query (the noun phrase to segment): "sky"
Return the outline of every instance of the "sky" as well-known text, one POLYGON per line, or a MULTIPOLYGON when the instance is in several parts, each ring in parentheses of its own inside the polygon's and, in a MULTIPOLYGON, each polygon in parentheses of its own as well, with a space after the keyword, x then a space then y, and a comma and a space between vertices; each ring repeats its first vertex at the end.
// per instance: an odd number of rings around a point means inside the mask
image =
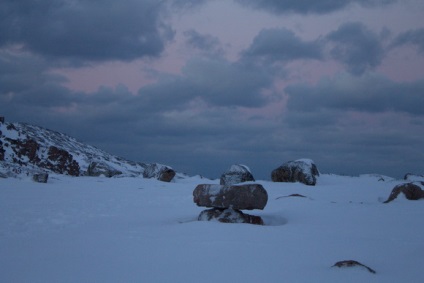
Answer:
POLYGON ((424 2, 420 0, 231 0, 124 0, 120 1, 66 0, 36 1, 32 0, 0 0, 0 116, 11 122, 25 122, 62 132, 114 154, 134 161, 162 163, 171 166, 177 171, 217 178, 234 163, 248 165, 256 179, 270 179, 271 171, 287 161, 303 158, 313 159, 321 173, 356 175, 367 173, 377 173, 401 178, 406 173, 424 174, 424 2))

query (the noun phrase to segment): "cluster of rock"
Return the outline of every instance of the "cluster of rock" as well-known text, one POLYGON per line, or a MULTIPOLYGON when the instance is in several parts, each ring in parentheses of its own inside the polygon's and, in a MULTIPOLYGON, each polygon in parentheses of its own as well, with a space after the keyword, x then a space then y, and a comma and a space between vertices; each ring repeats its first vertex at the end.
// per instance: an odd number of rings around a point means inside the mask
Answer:
POLYGON ((145 178, 155 178, 161 181, 168 182, 173 179, 176 173, 171 167, 155 163, 149 164, 138 162, 134 162, 115 156, 92 146, 82 143, 71 137, 61 133, 36 126, 22 123, 12 123, 4 122, 4 116, 0 121, 0 177, 34 176, 34 180, 39 179, 35 175, 41 173, 55 173, 73 176, 104 176, 108 177, 123 176, 142 176, 145 178))
POLYGON ((212 208, 201 212, 198 218, 200 221, 205 220, 209 221, 213 220, 228 223, 246 223, 263 225, 263 220, 259 217, 246 214, 240 211, 243 210, 249 210, 258 209, 263 210, 267 203, 268 199, 268 194, 261 184, 224 185, 212 184, 200 184, 193 190, 193 200, 198 206, 212 208))

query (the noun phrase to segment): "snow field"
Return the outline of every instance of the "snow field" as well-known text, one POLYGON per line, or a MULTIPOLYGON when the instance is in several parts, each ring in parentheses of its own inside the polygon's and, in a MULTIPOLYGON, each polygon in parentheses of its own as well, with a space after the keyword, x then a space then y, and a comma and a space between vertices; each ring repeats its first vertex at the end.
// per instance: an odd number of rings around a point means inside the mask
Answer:
POLYGON ((195 221, 203 209, 193 203, 192 192, 198 183, 219 183, 219 180, 210 181, 196 177, 179 180, 175 183, 165 183, 150 179, 134 178, 71 177, 52 174, 47 184, 39 184, 27 179, 0 179, 0 267, 0 282, 300 282, 422 282, 422 267, 424 263, 424 229, 422 223, 424 212, 424 201, 409 201, 401 197, 388 204, 382 204, 380 199, 386 199, 394 186, 401 182, 395 180, 381 181, 375 176, 348 177, 322 174, 318 179, 317 186, 312 187, 297 183, 277 183, 258 181, 268 191, 269 199, 265 209, 245 212, 263 217, 266 226, 195 221), (372 274, 360 267, 348 268, 331 267, 335 262, 349 259, 356 260, 376 270, 378 274, 372 274), (307 197, 283 197, 294 193, 301 194, 307 197))

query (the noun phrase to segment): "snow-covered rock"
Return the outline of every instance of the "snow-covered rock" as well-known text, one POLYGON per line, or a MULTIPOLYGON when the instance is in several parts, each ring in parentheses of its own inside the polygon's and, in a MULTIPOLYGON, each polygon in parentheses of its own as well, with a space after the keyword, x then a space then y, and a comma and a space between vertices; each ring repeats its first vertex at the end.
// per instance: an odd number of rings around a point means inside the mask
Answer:
POLYGON ((199 184, 193 192, 193 201, 199 206, 206 207, 223 208, 221 209, 230 208, 239 210, 248 209, 246 210, 259 209, 264 209, 268 200, 268 196, 267 192, 262 185, 258 184, 236 185, 230 186, 226 186, 214 184, 199 184))
POLYGON ((250 170, 246 165, 236 164, 237 165, 232 165, 228 170, 221 175, 220 182, 221 185, 232 185, 237 184, 242 182, 255 181, 255 180, 250 170))
POLYGON ((170 167, 165 165, 154 163, 152 164, 145 164, 144 167, 143 177, 146 178, 154 178, 164 182, 169 182, 173 179, 176 174, 176 172, 170 167))
POLYGON ((410 181, 408 182, 419 181, 424 181, 424 175, 413 174, 411 173, 407 173, 406 175, 405 173, 404 180, 410 181))
POLYGON ((122 172, 103 162, 91 162, 88 167, 86 174, 88 176, 100 176, 102 175, 106 177, 111 177, 122 174, 122 172))
POLYGON ((48 176, 50 176, 46 173, 37 173, 39 174, 34 174, 32 180, 33 178, 33 181, 40 183, 47 183, 48 179, 48 176))
POLYGON ((420 186, 424 186, 424 182, 420 182, 414 183, 410 183, 400 184, 394 187, 389 197, 384 203, 387 203, 392 201, 397 198, 400 193, 403 193, 408 200, 416 200, 424 198, 424 192, 420 186))
POLYGON ((213 209, 203 210, 200 214, 198 218, 199 221, 216 221, 226 223, 246 223, 250 224, 263 225, 264 223, 261 217, 252 215, 246 214, 238 210, 230 209, 220 209, 214 208, 213 209))
POLYGON ((312 160, 308 159, 298 159, 300 160, 290 161, 273 170, 271 174, 271 178, 273 182, 300 182, 305 184, 314 186, 316 183, 316 177, 319 176, 319 172, 315 164, 312 160))

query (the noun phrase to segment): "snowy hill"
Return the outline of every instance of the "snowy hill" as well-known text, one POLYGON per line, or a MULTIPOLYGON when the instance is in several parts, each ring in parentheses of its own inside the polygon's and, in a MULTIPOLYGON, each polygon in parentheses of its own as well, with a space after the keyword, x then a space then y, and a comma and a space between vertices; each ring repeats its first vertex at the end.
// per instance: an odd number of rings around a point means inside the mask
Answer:
POLYGON ((79 176, 88 174, 97 175, 103 174, 108 175, 131 176, 139 176, 159 178, 162 171, 172 169, 168 166, 157 164, 148 164, 137 162, 133 162, 110 154, 93 146, 82 143, 67 135, 40 127, 23 123, 16 123, 0 122, 0 175, 5 176, 11 176, 30 175, 40 172, 52 172, 74 176, 79 176))
MULTIPOLYGON (((177 180, 171 183, 160 182, 155 179, 87 177, 74 178, 64 175, 52 174, 47 184, 36 183, 27 178, 0 178, 0 264, 0 282, 231 282, 397 282, 422 283, 422 268, 424 264, 424 227, 421 222, 424 217, 424 200, 410 201, 401 196, 386 205, 380 202, 388 197, 393 187, 404 182, 375 175, 352 177, 322 174, 318 177, 316 186, 307 186, 300 183, 277 183, 258 181, 268 192, 268 203, 263 211, 256 210, 248 212, 262 217, 265 226, 196 221, 202 209, 194 204, 192 192, 197 185, 206 181, 196 177, 177 180), (335 263, 344 260, 355 260, 375 270, 375 275, 362 266, 348 267, 332 267, 335 263), (297 193, 305 197, 289 196, 297 193)), ((218 185, 219 180, 209 181, 218 185)))

